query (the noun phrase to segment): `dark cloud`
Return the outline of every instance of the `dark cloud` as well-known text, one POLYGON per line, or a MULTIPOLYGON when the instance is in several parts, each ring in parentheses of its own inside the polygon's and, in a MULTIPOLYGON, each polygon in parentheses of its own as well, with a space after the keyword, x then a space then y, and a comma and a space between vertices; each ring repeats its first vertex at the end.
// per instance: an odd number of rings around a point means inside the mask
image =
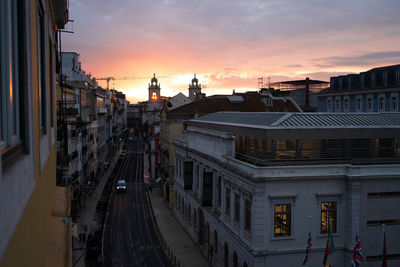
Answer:
POLYGON ((299 64, 293 64, 291 65, 286 65, 287 68, 300 68, 303 66, 299 64))
POLYGON ((384 52, 375 52, 367 53, 356 56, 352 56, 348 57, 340 56, 329 57, 317 59, 314 59, 315 62, 322 62, 320 63, 314 64, 318 67, 323 68, 335 67, 340 66, 367 66, 384 64, 400 62, 400 51, 388 51, 384 52))

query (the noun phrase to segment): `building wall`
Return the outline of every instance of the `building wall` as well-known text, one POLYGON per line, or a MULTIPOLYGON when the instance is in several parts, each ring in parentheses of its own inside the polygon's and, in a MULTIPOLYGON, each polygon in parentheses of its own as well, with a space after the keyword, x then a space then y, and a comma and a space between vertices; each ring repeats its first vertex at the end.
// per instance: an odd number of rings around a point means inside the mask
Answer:
MULTIPOLYGON (((48 266, 46 260, 53 251, 47 250, 48 244, 52 240, 54 216, 52 212, 55 204, 56 180, 55 111, 55 54, 53 54, 52 70, 49 63, 48 35, 52 38, 55 50, 54 32, 49 32, 49 23, 54 28, 49 1, 43 1, 43 7, 45 35, 45 79, 46 105, 46 123, 44 127, 48 130, 41 133, 39 118, 39 90, 37 20, 38 6, 42 1, 17 1, 25 4, 23 17, 28 18, 23 28, 27 29, 25 51, 19 55, 27 65, 19 74, 25 82, 20 86, 26 89, 20 98, 19 109, 23 113, 26 107, 25 117, 20 126, 24 128, 24 152, 18 155, 1 170, 0 189, 0 234, 1 238, 0 247, 0 266, 48 266), (51 115, 52 111, 54 120, 51 124, 51 115), (54 91, 50 93, 52 87, 54 91)), ((68 250, 67 245, 54 242, 52 246, 60 252, 51 266, 70 266, 71 262, 66 257, 68 250)), ((67 234, 67 225, 60 219, 56 221, 62 232, 57 234, 67 234)), ((18 22, 24 21, 19 17, 18 22)))
POLYGON ((399 103, 400 105, 400 88, 393 88, 391 89, 378 91, 378 90, 369 91, 367 90, 355 92, 340 92, 334 93, 327 95, 318 95, 318 111, 321 112, 399 112, 400 110, 399 103), (383 105, 381 107, 378 101, 382 101, 383 105), (395 108, 392 107, 394 100, 395 102, 395 108), (349 104, 344 103, 346 98, 349 104), (369 106, 369 101, 371 101, 371 106, 369 106), (357 102, 360 101, 360 104, 357 102))
POLYGON ((400 65, 381 67, 357 74, 350 74, 345 76, 331 77, 330 82, 330 88, 321 92, 318 96, 318 112, 400 112, 400 65))
POLYGON ((171 121, 168 125, 169 131, 168 142, 169 150, 168 148, 169 160, 169 168, 168 170, 170 182, 168 183, 170 184, 169 189, 169 203, 174 204, 174 198, 175 200, 174 192, 174 188, 173 184, 174 184, 175 154, 175 149, 174 142, 177 138, 181 139, 185 138, 186 134, 184 133, 182 129, 183 125, 181 121, 171 121))
MULTIPOLYGON (((292 166, 288 163, 284 166, 258 167, 235 159, 234 140, 230 134, 205 129, 188 127, 187 140, 175 140, 175 177, 174 188, 176 196, 174 213, 180 223, 195 241, 199 243, 204 255, 210 257, 211 246, 214 266, 223 266, 224 257, 223 246, 227 243, 230 267, 233 260, 233 253, 237 254, 240 267, 245 262, 250 266, 294 266, 301 263, 304 258, 309 229, 312 234, 312 250, 309 266, 320 266, 324 256, 327 234, 321 234, 321 202, 334 201, 337 206, 337 232, 333 234, 336 251, 328 257, 328 263, 334 266, 345 266, 351 263, 350 257, 354 244, 355 234, 359 233, 364 253, 369 258, 362 266, 377 266, 381 262, 370 258, 381 254, 382 238, 380 223, 376 225, 369 225, 371 221, 382 220, 392 220, 392 225, 387 225, 387 247, 391 248, 388 254, 397 254, 400 250, 395 237, 400 235, 400 213, 398 207, 400 203, 400 166, 396 164, 354 165, 346 164, 335 164, 323 165, 317 162, 313 164, 292 166), (274 236, 274 207, 280 204, 290 204, 291 210, 290 217, 291 233, 287 236, 274 236), (209 208, 202 206, 204 187, 204 172, 212 172, 212 204, 209 208), (193 186, 191 190, 184 190, 184 161, 193 161, 193 186), (244 203, 247 198, 251 203, 251 231, 244 229, 244 203), (235 222, 234 199, 235 194, 240 195, 240 220, 235 222), (378 198, 367 197, 368 193, 395 192, 389 199, 387 196, 378 198), (230 214, 226 210, 226 188, 230 188, 230 214), (218 206, 218 180, 221 176, 222 200, 218 206), (217 231, 218 241, 217 253, 213 242, 213 231, 217 231), (209 236, 200 241, 201 232, 210 232, 209 236), (200 218, 200 213, 204 214, 204 220, 200 218)), ((398 259, 388 261, 394 265, 400 263, 398 259)))

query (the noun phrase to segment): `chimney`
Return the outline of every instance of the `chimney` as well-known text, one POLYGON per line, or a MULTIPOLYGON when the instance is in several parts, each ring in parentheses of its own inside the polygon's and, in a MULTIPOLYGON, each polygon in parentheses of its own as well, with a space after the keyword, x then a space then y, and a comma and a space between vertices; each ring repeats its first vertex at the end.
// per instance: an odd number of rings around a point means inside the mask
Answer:
POLYGON ((307 77, 305 81, 305 107, 309 107, 310 106, 309 99, 309 77, 307 77))

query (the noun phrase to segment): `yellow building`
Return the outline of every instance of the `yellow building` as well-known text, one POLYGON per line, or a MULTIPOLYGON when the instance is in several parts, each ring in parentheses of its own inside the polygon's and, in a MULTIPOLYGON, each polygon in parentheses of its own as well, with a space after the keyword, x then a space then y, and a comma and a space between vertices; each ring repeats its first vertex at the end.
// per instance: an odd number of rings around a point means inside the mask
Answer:
POLYGON ((70 225, 68 221, 69 208, 68 204, 69 192, 64 188, 56 187, 56 117, 55 98, 57 55, 57 29, 63 28, 68 16, 68 0, 1 0, 0 5, 0 76, 1 89, 0 107, 1 111, 0 134, 1 163, 0 168, 0 267, 19 266, 71 266, 70 225))

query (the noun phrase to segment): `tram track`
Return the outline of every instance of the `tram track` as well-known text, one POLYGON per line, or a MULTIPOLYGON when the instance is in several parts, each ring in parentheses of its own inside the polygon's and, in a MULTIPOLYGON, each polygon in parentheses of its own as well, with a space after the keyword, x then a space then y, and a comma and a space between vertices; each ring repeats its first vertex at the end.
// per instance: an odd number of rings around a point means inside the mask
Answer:
POLYGON ((147 266, 154 267, 171 266, 167 257, 165 256, 155 232, 153 219, 149 205, 149 201, 147 193, 147 188, 143 180, 143 167, 144 155, 143 157, 144 143, 140 140, 134 140, 134 142, 126 144, 126 152, 117 171, 115 172, 114 187, 112 194, 111 209, 110 215, 111 223, 108 229, 110 233, 105 245, 108 250, 105 250, 105 262, 104 266, 118 267, 123 266, 147 266), (123 179, 127 181, 127 192, 116 195, 115 188, 115 182, 119 179, 123 179))

